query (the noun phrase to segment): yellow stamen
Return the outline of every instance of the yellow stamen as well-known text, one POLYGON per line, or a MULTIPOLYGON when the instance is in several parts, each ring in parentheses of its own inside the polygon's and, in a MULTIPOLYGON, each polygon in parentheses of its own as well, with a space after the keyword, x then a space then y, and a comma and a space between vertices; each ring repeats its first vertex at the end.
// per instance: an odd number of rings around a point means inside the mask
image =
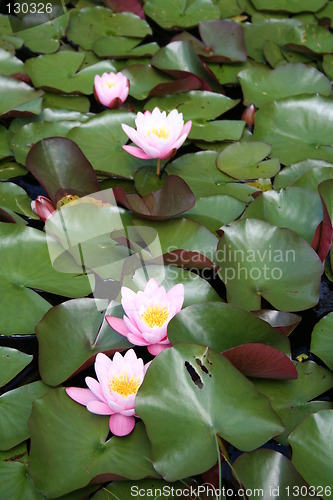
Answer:
POLYGON ((109 387, 111 392, 115 392, 119 394, 124 397, 126 397, 132 394, 136 394, 141 384, 140 383, 139 378, 133 376, 129 378, 128 374, 124 373, 118 377, 113 377, 110 381, 109 387))
POLYGON ((105 82, 101 83, 101 87, 107 86, 109 89, 115 86, 117 84, 114 82, 112 82, 108 81, 110 82, 105 82))
POLYGON ((153 134, 160 138, 167 139, 169 136, 169 132, 162 128, 158 129, 156 128, 154 128, 147 132, 147 134, 148 136, 152 134, 153 134))
POLYGON ((152 327, 156 326, 160 327, 164 324, 167 319, 169 314, 167 309, 165 308, 167 307, 162 307, 159 305, 154 305, 152 306, 147 306, 145 312, 141 315, 141 319, 150 327, 152 327))

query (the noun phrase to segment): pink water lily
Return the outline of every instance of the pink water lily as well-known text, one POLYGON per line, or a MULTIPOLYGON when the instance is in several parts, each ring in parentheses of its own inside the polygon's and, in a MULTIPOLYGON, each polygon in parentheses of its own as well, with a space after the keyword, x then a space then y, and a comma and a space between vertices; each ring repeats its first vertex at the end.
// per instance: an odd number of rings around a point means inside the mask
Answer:
POLYGON ((129 91, 129 80, 120 72, 116 73, 110 72, 112 73, 104 73, 102 76, 96 75, 94 81, 94 94, 96 98, 100 103, 109 108, 117 108, 127 99, 129 91))
POLYGON ((139 346, 147 346, 149 352, 155 356, 165 349, 172 346, 167 336, 167 326, 171 319, 181 310, 184 299, 184 288, 183 284, 178 284, 173 287, 167 292, 163 286, 159 286, 155 279, 151 278, 146 285, 144 291, 140 291, 136 293, 126 287, 121 287, 121 302, 125 313, 123 319, 111 316, 106 316, 106 320, 113 329, 125 337, 133 344, 139 346))
MULTIPOLYGON (((127 145, 122 147, 132 155, 142 159, 152 159, 157 158, 159 161, 168 159, 174 155, 179 147, 184 143, 190 131, 192 123, 190 120, 184 125, 183 114, 174 109, 167 116, 165 111, 161 112, 156 106, 152 112, 148 111, 144 113, 139 112, 135 120, 137 130, 125 124, 121 124, 124 131, 134 144, 139 147, 127 145)), ((158 168, 158 174, 160 169, 160 162, 158 168)))
POLYGON ((87 407, 88 411, 101 415, 110 415, 109 428, 114 435, 121 436, 129 434, 133 429, 135 425, 135 398, 139 388, 144 378, 148 365, 144 365, 142 359, 137 357, 133 349, 129 349, 123 357, 119 352, 114 353, 113 361, 102 353, 97 354, 94 366, 98 381, 91 377, 86 377, 85 381, 89 389, 70 387, 66 388, 67 394, 75 401, 87 407))

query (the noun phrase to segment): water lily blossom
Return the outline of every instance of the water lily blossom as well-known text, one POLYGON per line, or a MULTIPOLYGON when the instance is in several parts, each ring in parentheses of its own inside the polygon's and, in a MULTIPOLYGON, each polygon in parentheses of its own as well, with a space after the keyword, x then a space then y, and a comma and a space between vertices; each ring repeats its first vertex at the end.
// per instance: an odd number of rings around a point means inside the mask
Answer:
POLYGON ((34 212, 39 216, 41 220, 45 222, 56 210, 56 208, 50 199, 46 198, 45 196, 39 195, 35 200, 31 202, 31 207, 34 212))
POLYGON ((167 292, 163 286, 159 286, 155 279, 151 278, 146 285, 144 291, 135 292, 126 287, 121 287, 121 302, 125 313, 123 319, 111 316, 106 316, 106 320, 113 329, 125 337, 133 344, 139 346, 147 346, 149 352, 155 356, 165 349, 172 346, 167 336, 167 326, 171 319, 179 312, 182 307, 184 299, 184 288, 183 284, 178 284, 174 286, 167 292))
POLYGON ((117 108, 127 99, 129 91, 129 80, 120 72, 116 73, 110 72, 112 73, 104 73, 102 76, 96 75, 94 81, 94 94, 97 100, 103 105, 109 108, 117 108))
POLYGON ((144 365, 142 359, 137 357, 133 349, 129 349, 123 357, 119 352, 115 353, 112 360, 103 353, 97 354, 95 362, 95 370, 98 381, 91 377, 85 379, 88 389, 72 387, 66 388, 66 393, 75 401, 87 407, 87 410, 93 413, 101 415, 110 415, 109 426, 112 433, 117 436, 124 436, 130 433, 133 429, 135 425, 135 398, 139 388, 143 381, 148 364, 144 365))
POLYGON ((148 111, 144 113, 139 112, 135 120, 137 130, 122 123, 122 128, 132 142, 139 147, 127 145, 123 146, 125 150, 134 156, 143 159, 158 159, 158 164, 157 173, 159 176, 161 165, 161 160, 165 160, 171 158, 186 139, 190 131, 192 124, 191 120, 184 124, 183 115, 174 109, 167 116, 165 111, 161 111, 156 106, 152 112, 148 111))

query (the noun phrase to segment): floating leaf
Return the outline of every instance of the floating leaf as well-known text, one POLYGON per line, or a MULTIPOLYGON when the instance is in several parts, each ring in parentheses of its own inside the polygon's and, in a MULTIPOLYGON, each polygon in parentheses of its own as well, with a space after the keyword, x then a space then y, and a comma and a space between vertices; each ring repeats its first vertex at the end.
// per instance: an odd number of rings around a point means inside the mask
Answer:
POLYGON ((138 38, 143 38, 147 35, 151 34, 151 29, 146 21, 133 14, 128 12, 115 14, 109 9, 98 6, 93 6, 80 9, 75 9, 71 10, 69 23, 67 31, 67 36, 68 40, 78 45, 86 50, 92 50, 95 42, 99 39, 106 36, 126 36, 138 38))
POLYGON ((238 75, 243 92, 245 105, 253 104, 258 107, 268 102, 283 98, 304 94, 318 94, 326 96, 331 95, 331 85, 330 80, 323 75, 320 71, 315 68, 298 63, 282 65, 273 70, 263 67, 251 68, 241 71, 238 75))
POLYGON ((195 27, 199 21, 215 19, 219 19, 220 13, 219 8, 210 0, 195 0, 188 4, 185 0, 146 0, 144 7, 144 11, 147 16, 151 18, 162 27, 166 29, 177 27, 195 27))
POLYGON ((159 45, 155 42, 144 44, 140 44, 140 39, 136 38, 113 36, 98 38, 93 45, 93 49, 96 54, 101 57, 127 58, 136 58, 152 56, 159 50, 159 45))
POLYGON ((0 75, 9 76, 16 74, 24 74, 25 72, 24 67, 24 63, 19 59, 12 55, 4 49, 0 48, 0 75))
POLYGON ((333 387, 333 373, 311 361, 306 361, 296 365, 298 376, 297 380, 282 381, 260 380, 255 380, 255 384, 258 390, 269 399, 274 410, 280 417, 285 427, 285 432, 276 438, 281 444, 287 444, 287 439, 289 435, 303 420, 307 416, 320 410, 333 407, 332 403, 325 401, 312 400, 333 387))
POLYGON ((288 165, 308 158, 325 160, 333 162, 333 149, 331 145, 331 139, 333 131, 333 103, 331 99, 316 95, 309 97, 298 97, 285 99, 268 103, 262 106, 256 113, 253 140, 270 143, 272 147, 272 155, 280 158, 281 163, 288 165))
POLYGON ((0 346, 0 358, 1 362, 0 373, 0 387, 4 386, 26 367, 32 360, 32 356, 11 348, 5 347, 0 346))
POLYGON ((89 99, 83 96, 73 95, 61 95, 55 93, 47 92, 43 98, 43 108, 57 108, 69 110, 74 111, 78 111, 82 113, 85 113, 89 111, 90 105, 89 99))
POLYGON ((247 58, 244 37, 244 32, 243 28, 240 24, 229 21, 219 20, 210 20, 205 22, 199 22, 198 27, 200 35, 205 45, 206 57, 215 61, 245 62, 247 58))
POLYGON ((330 439, 333 422, 333 410, 323 410, 307 417, 295 430, 289 437, 289 442, 292 447, 293 452, 292 457, 292 463, 305 480, 314 487, 320 496, 325 500, 330 500, 332 491, 331 482, 333 471, 333 465, 330 459, 333 453, 332 440, 330 439))
POLYGON ((253 203, 248 207, 244 214, 244 218, 254 218, 266 221, 278 227, 288 228, 303 238, 310 244, 313 240, 314 234, 318 225, 323 219, 323 209, 319 194, 297 187, 289 187, 287 190, 281 189, 279 193, 272 190, 264 193, 255 199, 253 203), (306 198, 306 204, 303 203, 306 198))
POLYGON ((184 93, 179 93, 163 97, 153 98, 146 103, 145 108, 151 111, 156 107, 169 112, 174 109, 183 114, 184 120, 195 120, 202 121, 211 120, 221 115, 236 106, 239 102, 239 100, 233 100, 221 94, 205 91, 192 91, 184 93))
POLYGON ((34 486, 31 476, 28 473, 26 464, 18 462, 6 461, 2 461, 0 465, 0 479, 2 486, 2 494, 4 498, 9 498, 13 500, 17 500, 25 498, 31 500, 41 500, 45 498, 34 486))
POLYGON ((302 492, 302 498, 309 500, 313 498, 318 500, 319 496, 315 496, 315 490, 310 488, 300 475, 290 461, 281 453, 268 449, 261 449, 248 454, 243 454, 233 463, 233 467, 237 476, 243 487, 249 491, 256 491, 261 493, 263 498, 267 499, 272 496, 280 497, 284 496, 289 497, 289 495, 298 492, 302 492))
POLYGON ((34 219, 38 218, 31 208, 31 200, 28 196, 26 192, 20 187, 13 183, 7 182, 0 182, 0 206, 8 208, 17 213, 34 219))
MULTIPOLYGON (((167 83, 173 81, 173 80, 154 68, 150 65, 137 64, 137 65, 130 66, 124 69, 122 73, 129 79, 130 85, 130 95, 139 100, 146 99, 149 95, 152 90, 158 85, 163 83, 167 83)), ((161 109, 166 109, 162 107, 161 109)))
POLYGON ((82 197, 100 190, 96 175, 91 165, 78 147, 73 141, 63 138, 55 137, 40 141, 33 146, 27 158, 26 163, 27 168, 42 185, 47 192, 52 201, 56 204, 65 194, 72 194, 82 197))
MULTIPOLYGON (((284 168, 279 172, 274 181, 274 188, 279 189, 298 184, 298 182, 305 184, 309 178, 322 178, 323 176, 326 178, 333 177, 333 163, 329 163, 321 160, 308 159, 292 165, 286 168, 284 168), (305 176, 309 172, 307 180, 305 176), (326 170, 321 170, 325 168, 326 170)), ((310 181, 307 189, 311 189, 310 181)), ((317 192, 317 188, 315 188, 314 192, 317 192)))
POLYGON ((221 171, 230 176, 237 179, 248 179, 269 178, 274 176, 277 172, 276 165, 269 163, 261 161, 271 153, 271 146, 262 142, 237 142, 226 147, 219 155, 217 159, 217 166, 221 171))
POLYGON ((0 115, 3 115, 7 113, 22 104, 30 102, 43 95, 43 91, 40 90, 38 91, 34 89, 27 84, 19 81, 14 78, 9 77, 5 76, 0 76, 0 115))
POLYGON ((282 432, 283 428, 265 398, 256 392, 252 384, 243 377, 225 358, 209 348, 191 344, 168 349, 159 354, 152 362, 136 397, 136 411, 143 420, 151 443, 155 469, 169 481, 183 478, 203 472, 214 465, 217 457, 216 444, 216 435, 219 435, 238 448, 248 451, 256 448, 278 433, 282 432), (164 388, 162 393, 159 380, 163 380, 164 388), (160 431, 160 422, 163 421, 164 433, 160 431), (163 439, 166 433, 168 440, 163 439), (189 441, 191 446, 186 446, 189 441))
POLYGON ((263 309, 256 311, 251 311, 261 319, 267 322, 276 329, 282 333, 287 336, 297 327, 300 322, 302 318, 296 314, 287 312, 276 311, 268 309, 263 309))
POLYGON ((240 345, 252 343, 258 343, 272 346, 286 354, 290 354, 290 348, 288 340, 281 333, 276 331, 267 323, 259 319, 254 315, 230 304, 218 303, 206 303, 184 308, 171 321, 168 327, 168 337, 173 344, 184 343, 199 343, 220 352, 228 350, 240 345))
POLYGON ((241 120, 217 120, 207 123, 193 123, 191 129, 189 136, 190 139, 194 139, 211 142, 218 141, 226 141, 239 140, 241 137, 245 126, 245 122, 241 120))
MULTIPOLYGON (((316 12, 324 7, 328 0, 294 0, 292 3, 287 0, 275 0, 274 3, 269 5, 269 10, 276 11, 283 11, 295 13, 300 12, 316 12)), ((261 10, 267 10, 267 3, 263 0, 252 0, 253 3, 256 9, 261 10)))
POLYGON ((94 78, 96 74, 102 75, 105 72, 109 73, 116 70, 114 66, 110 61, 103 61, 87 67, 81 70, 80 69, 85 57, 84 53, 68 51, 62 51, 55 54, 45 55, 29 59, 25 62, 25 68, 31 79, 35 87, 42 87, 48 89, 69 93, 75 93, 92 94, 93 90, 94 78))
POLYGON ((107 438, 109 432, 108 417, 89 413, 86 408, 75 402, 65 393, 64 389, 53 389, 43 398, 35 402, 29 424, 31 435, 31 447, 29 461, 29 471, 33 478, 36 487, 49 497, 58 497, 88 484, 92 479, 97 477, 97 482, 102 483, 115 476, 136 480, 146 477, 159 477, 151 465, 150 450, 150 444, 148 440, 142 423, 138 423, 132 433, 128 436, 107 438))
POLYGON ((32 402, 46 393, 50 388, 40 381, 17 388, 4 394, 0 398, 0 406, 1 410, 0 423, 0 438, 1 436, 0 446, 1 450, 7 450, 27 439, 30 436, 28 428, 28 420, 31 412, 32 402))
POLYGON ((9 132, 4 126, 0 125, 0 159, 7 158, 11 156, 12 156, 12 151, 11 151, 9 142, 10 136, 9 132))
POLYGON ((333 329, 333 313, 328 313, 325 317, 321 318, 319 322, 315 326, 311 338, 311 345, 310 350, 321 359, 322 359, 329 368, 333 371, 333 358, 332 353, 333 337, 332 333, 333 329))
POLYGON ((224 232, 218 246, 217 259, 221 267, 219 273, 227 288, 228 303, 236 304, 248 310, 260 309, 261 297, 265 298, 274 307, 283 311, 297 311, 312 307, 318 302, 318 295, 320 279, 323 269, 319 258, 312 248, 305 241, 290 230, 276 227, 266 222, 254 219, 248 219, 235 222, 230 225, 221 227, 224 232))

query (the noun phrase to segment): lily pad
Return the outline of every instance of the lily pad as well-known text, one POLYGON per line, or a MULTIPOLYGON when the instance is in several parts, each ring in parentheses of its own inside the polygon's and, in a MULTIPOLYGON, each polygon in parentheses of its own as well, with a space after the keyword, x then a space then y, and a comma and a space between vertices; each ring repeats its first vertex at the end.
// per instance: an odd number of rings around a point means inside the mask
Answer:
POLYGON ((34 486, 31 476, 27 473, 27 465, 23 463, 8 461, 2 461, 0 464, 0 480, 2 484, 2 495, 6 498, 10 498, 13 500, 19 500, 25 498, 31 500, 41 500, 45 498, 34 486))
POLYGON ((1 450, 7 450, 27 439, 30 435, 28 428, 28 421, 31 411, 33 401, 38 398, 44 395, 50 388, 40 381, 38 381, 18 388, 3 394, 0 399, 1 416, 0 419, 0 438, 1 436, 0 446, 1 450))
POLYGON ((177 27, 188 28, 196 26, 200 20, 201 21, 219 19, 220 15, 220 10, 214 3, 212 0, 195 0, 190 3, 186 2, 186 0, 146 0, 144 7, 144 11, 147 16, 154 20, 157 24, 166 29, 177 27))
POLYGON ((152 446, 154 468, 169 481, 180 479, 205 471, 214 465, 217 459, 216 442, 217 434, 238 448, 247 451, 253 450, 283 430, 280 421, 271 409, 266 399, 255 390, 252 384, 248 381, 222 356, 210 349, 202 346, 190 344, 168 349, 159 354, 152 362, 136 397, 136 411, 143 420, 152 446), (163 394, 160 388, 159 380, 164 380, 163 394), (164 433, 160 432, 160 422, 163 421, 164 433), (163 437, 168 434, 168 441, 163 437), (191 447, 185 446, 190 441, 191 447), (200 454, 200 461, 196 460, 200 454))
POLYGON ((240 62, 244 62, 247 60, 246 49, 244 39, 244 31, 243 26, 234 22, 223 20, 211 20, 204 22, 199 22, 198 27, 200 35, 205 45, 206 57, 215 61, 240 62))
POLYGON ((49 497, 58 497, 88 484, 93 478, 97 477, 97 482, 102 483, 116 476, 136 480, 149 476, 154 478, 159 477, 151 463, 150 444, 148 440, 142 423, 138 423, 132 433, 128 436, 107 438, 109 432, 108 417, 89 413, 86 408, 75 402, 65 393, 64 389, 53 389, 43 398, 35 402, 29 424, 31 435, 31 447, 29 461, 29 471, 37 488, 49 497))
MULTIPOLYGON (((0 230, 2 241, 0 256, 2 264, 0 279, 3 298, 0 309, 2 319, 1 324, 1 335, 33 333, 36 324, 51 306, 50 304, 31 289, 35 288, 70 297, 78 297, 87 295, 92 291, 87 277, 81 274, 79 268, 71 274, 65 274, 57 272, 53 269, 50 260, 49 253, 44 233, 35 229, 15 224, 0 223, 0 230), (20 314, 14 313, 19 310, 20 314)), ((70 267, 74 270, 74 262, 70 267)))
POLYGON ((34 100, 43 95, 43 91, 34 89, 27 84, 10 77, 6 76, 0 76, 0 115, 3 115, 14 109, 18 106, 29 102, 34 100))
POLYGON ((89 112, 90 104, 89 99, 83 96, 73 95, 61 95, 55 93, 47 92, 43 98, 43 108, 57 108, 64 109, 72 111, 77 111, 83 113, 89 112))
POLYGON ((136 58, 152 56, 160 49, 159 45, 155 42, 144 44, 140 44, 140 39, 127 37, 113 36, 98 38, 93 45, 93 50, 99 57, 128 58, 136 58))
POLYGON ((265 298, 274 307, 282 311, 297 311, 312 307, 318 302, 319 283, 323 268, 319 258, 312 248, 300 237, 288 229, 279 228, 266 222, 255 219, 248 219, 235 222, 230 225, 221 228, 224 232, 218 246, 217 259, 221 267, 219 273, 227 288, 228 302, 238 305, 249 310, 260 309, 261 297, 265 298))
POLYGON ((313 498, 317 500, 319 499, 314 490, 310 488, 289 460, 283 454, 273 450, 267 449, 261 449, 251 453, 242 455, 233 463, 233 467, 237 476, 244 488, 250 491, 259 491, 264 499, 274 496, 284 496, 288 497, 293 492, 302 491, 302 498, 309 500, 313 498))
MULTIPOLYGON (((331 175, 333 179, 333 163, 325 162, 324 160, 320 160, 308 159, 291 165, 288 167, 281 170, 276 177, 274 181, 274 188, 277 189, 285 188, 289 186, 295 185, 298 181, 303 182, 302 177, 309 171, 312 178, 315 173, 315 177, 325 175, 326 179, 331 175), (327 173, 325 171, 321 173, 320 170, 323 168, 328 168, 327 173)), ((318 190, 316 188, 315 192, 318 190)))
POLYGON ((99 39, 106 36, 119 36, 139 38, 143 38, 147 35, 151 34, 151 29, 146 21, 131 13, 127 12, 114 14, 110 9, 98 6, 76 9, 71 10, 69 23, 67 31, 67 36, 68 40, 86 50, 93 50, 94 43, 99 39))
POLYGON ((140 493, 140 498, 144 500, 149 500, 155 492, 163 491, 163 500, 172 500, 173 496, 172 491, 180 492, 183 489, 187 490, 189 489, 185 482, 183 481, 176 482, 171 485, 166 481, 154 479, 144 479, 139 481, 113 481, 105 486, 93 496, 93 500, 110 500, 110 495, 116 499, 122 499, 129 498, 137 492, 140 493), (170 489, 174 487, 174 490, 170 489), (167 494, 169 490, 170 494, 167 494))
POLYGON ((309 97, 294 97, 268 103, 262 106, 255 116, 255 125, 253 137, 254 141, 263 141, 272 145, 272 155, 280 158, 281 163, 288 165, 308 158, 325 160, 333 162, 333 149, 331 145, 331 139, 333 131, 333 103, 331 99, 316 95, 309 97))
POLYGON ((332 353, 333 337, 332 333, 333 329, 333 313, 330 313, 324 317, 316 324, 312 333, 310 350, 326 363, 326 365, 333 371, 333 358, 332 353))
POLYGON ((333 384, 333 373, 311 361, 305 361, 296 365, 298 376, 296 380, 283 381, 259 380, 254 381, 257 389, 269 399, 274 410, 280 417, 285 427, 284 433, 275 439, 283 444, 287 444, 287 439, 289 435, 308 415, 327 408, 332 408, 333 404, 327 401, 313 400, 332 388, 333 384))
POLYGON ((276 329, 285 335, 289 335, 298 325, 302 320, 301 316, 297 315, 293 313, 277 311, 272 310, 268 309, 263 309, 256 311, 251 311, 261 319, 267 322, 276 329))
POLYGON ((101 113, 89 119, 79 127, 76 127, 67 134, 67 137, 77 143, 80 148, 92 165, 95 170, 106 172, 125 178, 133 179, 134 173, 136 169, 147 164, 147 161, 139 160, 130 155, 122 149, 122 145, 128 141, 128 138, 121 128, 121 124, 123 123, 133 126, 135 115, 129 112, 112 110, 101 113))
MULTIPOLYGON (((27 16, 27 26, 22 29, 22 31, 18 31, 15 35, 23 40, 25 46, 34 52, 48 54, 56 52, 60 46, 60 40, 64 35, 68 21, 68 13, 65 14, 45 23, 31 27, 29 27, 29 20, 30 16, 27 16)), ((24 17, 23 19, 23 25, 24 23, 24 17)))
POLYGON ((239 100, 234 100, 227 97, 222 94, 218 94, 213 92, 203 91, 191 91, 184 93, 179 93, 163 97, 154 98, 148 101, 144 108, 151 111, 156 107, 169 112, 174 109, 183 114, 184 120, 189 120, 206 121, 214 119, 233 108, 239 103, 239 100))
POLYGON ((80 69, 86 55, 82 52, 62 51, 55 54, 50 54, 28 59, 25 64, 25 68, 31 79, 35 87, 42 87, 48 89, 69 93, 74 93, 93 94, 94 78, 96 74, 102 75, 104 72, 108 73, 116 70, 114 66, 110 61, 103 61, 87 67, 81 70, 80 69))
POLYGON ((7 158, 11 156, 12 156, 12 151, 11 151, 9 142, 10 136, 9 132, 4 126, 0 125, 0 159, 7 158))
POLYGON ((237 142, 226 147, 219 155, 217 159, 217 166, 221 171, 230 176, 237 179, 248 179, 269 178, 274 176, 277 172, 276 165, 269 163, 265 167, 265 162, 260 162, 271 153, 271 145, 261 142, 237 142))
POLYGON ((0 47, 0 75, 9 76, 16 74, 25 74, 24 65, 22 61, 5 50, 0 47))
POLYGON ((33 146, 27 158, 26 164, 27 168, 44 187, 52 201, 56 204, 65 194, 73 194, 81 197, 99 191, 99 186, 95 172, 92 167, 79 148, 73 141, 63 138, 55 137, 40 141, 33 146))
POLYGON ((272 190, 264 193, 256 199, 247 209, 244 214, 244 218, 254 218, 266 221, 278 227, 288 228, 303 238, 310 244, 313 240, 314 234, 318 225, 323 219, 323 209, 319 194, 297 187, 291 187, 285 190, 283 189, 278 193, 272 190), (303 203, 306 198, 306 204, 303 203))
POLYGON ((1 362, 0 377, 0 387, 4 386, 26 367, 32 360, 33 356, 26 354, 15 349, 0 346, 0 358, 1 362))
POLYGON ((294 0, 292 3, 287 0, 275 0, 268 8, 266 0, 252 0, 253 3, 256 9, 260 10, 283 11, 295 13, 300 12, 316 12, 324 7, 328 0, 294 0))
MULTIPOLYGON (((165 83, 171 82, 174 80, 154 68, 150 65, 137 64, 126 68, 121 72, 129 79, 130 85, 130 95, 139 100, 146 99, 149 95, 152 90, 158 85, 165 83)), ((162 107, 161 109, 166 109, 162 107)))
POLYGON ((31 206, 31 200, 28 196, 26 192, 20 187, 13 183, 7 182, 0 182, 0 204, 2 207, 6 207, 19 214, 27 216, 34 219, 38 219, 38 216, 32 211, 31 206))
POLYGON ((292 462, 297 470, 304 478, 310 484, 317 490, 319 495, 325 500, 330 500, 332 491, 331 482, 333 471, 332 461, 329 458, 333 451, 330 437, 333 424, 333 410, 323 410, 307 417, 295 430, 289 437, 289 442, 293 449, 292 462))
POLYGON ((222 352, 240 345, 252 343, 258 343, 272 346, 288 355, 290 351, 289 341, 279 332, 275 330, 267 323, 261 320, 251 313, 229 304, 219 303, 207 303, 195 305, 185 308, 176 315, 171 321, 168 327, 168 336, 170 340, 174 345, 180 343, 198 343, 209 347, 219 352, 222 352))
POLYGON ((97 353, 128 348, 130 345, 126 338, 111 329, 103 319, 104 311, 97 307, 100 302, 89 298, 71 300, 52 308, 37 325, 36 330, 39 346, 39 363, 42 379, 51 386, 55 386, 67 379, 90 359, 90 365, 97 353), (76 335, 72 334, 75 329, 76 335))
POLYGON ((253 104, 258 107, 268 102, 283 98, 304 94, 319 94, 325 96, 331 95, 331 81, 315 68, 298 63, 282 65, 273 70, 263 67, 251 68, 241 71, 238 76, 243 92, 245 105, 253 104))
POLYGON ((205 141, 211 142, 220 141, 226 141, 239 140, 241 137, 245 126, 245 122, 241 120, 216 120, 210 122, 201 124, 199 123, 193 123, 190 131, 189 138, 195 140, 195 139, 205 141))
POLYGON ((215 232, 221 225, 229 223, 238 218, 244 210, 246 204, 231 196, 225 195, 215 195, 197 199, 194 207, 186 212, 183 217, 194 220, 207 227, 210 231, 215 232))

